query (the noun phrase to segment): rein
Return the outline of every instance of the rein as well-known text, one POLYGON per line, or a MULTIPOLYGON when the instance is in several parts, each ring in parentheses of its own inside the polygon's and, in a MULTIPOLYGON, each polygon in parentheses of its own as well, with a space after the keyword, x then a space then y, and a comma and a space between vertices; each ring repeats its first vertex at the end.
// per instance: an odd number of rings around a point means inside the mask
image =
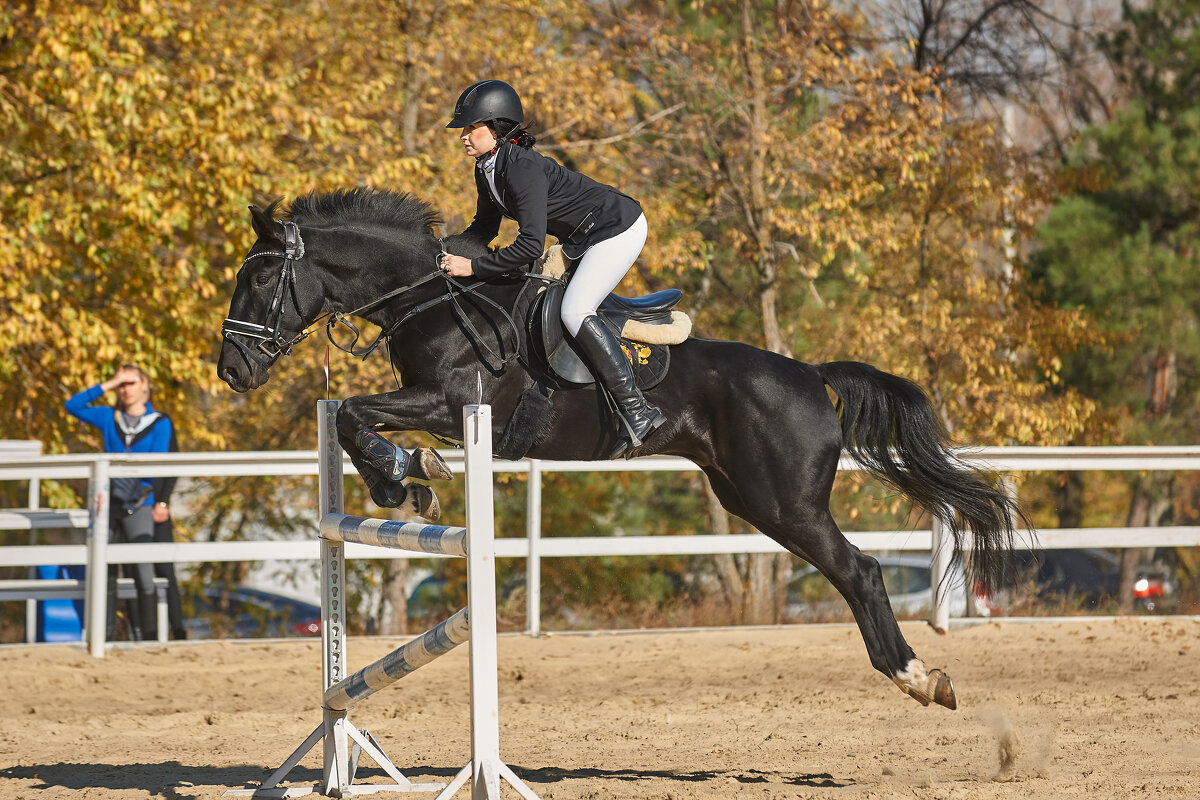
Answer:
MULTIPOLYGON (((492 299, 476 292, 490 283, 491 278, 468 286, 457 281, 437 266, 440 255, 446 252, 443 240, 439 238, 440 252, 435 258, 435 271, 422 277, 413 283, 395 289, 350 312, 334 312, 325 323, 327 337, 333 346, 356 357, 366 357, 392 336, 407 322, 418 314, 444 302, 449 302, 456 318, 468 330, 468 336, 495 361, 495 365, 485 357, 485 364, 495 372, 519 358, 521 332, 508 310, 492 299), (440 276, 450 285, 449 291, 407 310, 401 318, 384 330, 366 347, 355 348, 362 332, 347 318, 360 314, 422 285, 440 276), (459 296, 474 295, 500 312, 514 336, 514 347, 511 355, 504 357, 490 347, 459 302, 459 296), (348 346, 343 346, 334 340, 332 330, 335 325, 343 325, 352 332, 354 337, 348 346)), ((562 283, 560 279, 525 273, 524 278, 562 283)))

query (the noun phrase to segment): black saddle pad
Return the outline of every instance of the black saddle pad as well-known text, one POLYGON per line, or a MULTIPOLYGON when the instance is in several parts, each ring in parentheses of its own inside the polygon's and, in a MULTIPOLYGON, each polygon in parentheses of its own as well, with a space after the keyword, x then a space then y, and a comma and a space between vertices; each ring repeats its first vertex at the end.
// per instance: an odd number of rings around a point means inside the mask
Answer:
MULTIPOLYGON (((595 379, 573 339, 566 332, 561 321, 560 310, 564 286, 560 284, 540 284, 534 288, 526 316, 527 359, 565 387, 594 384, 595 379)), ((603 312, 603 307, 599 313, 600 318, 616 336, 633 367, 638 387, 644 390, 652 388, 661 382, 669 369, 670 351, 668 346, 635 342, 620 336, 619 332, 603 312)))

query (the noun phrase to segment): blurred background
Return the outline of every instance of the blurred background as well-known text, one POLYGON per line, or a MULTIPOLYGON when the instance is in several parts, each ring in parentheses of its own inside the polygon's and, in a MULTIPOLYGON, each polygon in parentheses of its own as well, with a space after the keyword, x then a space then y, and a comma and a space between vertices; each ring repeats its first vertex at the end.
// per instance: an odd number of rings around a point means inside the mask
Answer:
MULTIPOLYGON (((183 451, 313 449, 316 437, 314 401, 327 395, 323 344, 307 342, 276 366, 267 389, 235 396, 214 375, 219 333, 241 258, 253 241, 246 206, 359 184, 412 193, 436 207, 448 235, 467 226, 476 207, 471 163, 446 125, 459 91, 480 78, 502 78, 520 91, 540 151, 637 197, 650 221, 650 241, 620 293, 681 287, 698 336, 743 340, 805 361, 863 360, 924 385, 956 439, 980 445, 1185 445, 1200 442, 1200 281, 1200 1, 996 0, 587 2, 558 0, 359 2, 85 2, 7 4, 0 12, 0 439, 39 440, 47 453, 98 451, 98 437, 64 413, 64 399, 132 360, 152 374, 156 406, 173 416, 183 451)), ((543 563, 544 624, 548 629, 849 619, 847 607, 796 558, 753 556, 553 559, 543 563)), ((987 613, 1200 612, 1200 557, 1194 547, 1026 553, 1023 570, 987 613)), ((748 531, 717 508, 698 474, 547 474, 543 530, 578 536, 748 531)), ((1200 517, 1200 475, 1186 472, 1023 472, 1016 488, 1034 524, 1047 527, 1195 525, 1200 517)), ((189 636, 311 634, 316 566, 210 563, 181 569, 189 636)), ((311 480, 235 478, 181 480, 174 502, 177 537, 185 542, 315 536, 311 480)), ((359 632, 399 633, 462 603, 461 564, 384 560, 352 563, 359 632)), ((855 475, 838 480, 835 516, 848 531, 928 526, 908 504, 855 475)), ((382 354, 361 361, 334 351, 328 395, 338 397, 387 390, 393 378, 382 354)), ((898 614, 918 617, 928 605, 928 570, 897 554, 883 564, 898 614)), ((524 477, 503 476, 497 493, 499 535, 524 535, 524 477)), ((501 563, 502 628, 523 626, 523 563, 501 563)), ((46 505, 80 508, 87 486, 66 480, 42 485, 46 505)), ((22 609, 0 603, 3 641, 19 640, 22 609)), ((462 510, 461 485, 438 490, 450 521, 462 510)), ((375 512, 356 481, 347 481, 347 508, 375 512)), ((26 486, 0 484, 4 507, 23 506, 26 486)), ((29 532, 0 532, 0 544, 28 544, 29 532)), ((406 446, 433 443, 417 433, 392 437, 406 446)), ((74 534, 47 533, 39 541, 59 544, 74 534)))

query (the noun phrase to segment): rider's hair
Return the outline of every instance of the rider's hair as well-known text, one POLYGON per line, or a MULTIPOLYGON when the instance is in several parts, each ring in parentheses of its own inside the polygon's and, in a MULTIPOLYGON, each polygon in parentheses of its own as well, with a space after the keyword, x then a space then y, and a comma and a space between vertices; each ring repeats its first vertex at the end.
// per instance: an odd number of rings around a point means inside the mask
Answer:
POLYGON ((507 139, 518 146, 527 149, 533 148, 537 140, 518 124, 507 120, 491 120, 486 123, 498 139, 507 139))

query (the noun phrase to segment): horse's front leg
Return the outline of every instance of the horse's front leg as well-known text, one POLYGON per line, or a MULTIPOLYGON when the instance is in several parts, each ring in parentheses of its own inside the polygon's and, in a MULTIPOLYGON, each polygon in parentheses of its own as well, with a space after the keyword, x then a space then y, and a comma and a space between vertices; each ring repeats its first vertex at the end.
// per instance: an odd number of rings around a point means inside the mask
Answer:
POLYGON ((418 448, 409 454, 376 432, 380 430, 440 430, 445 428, 446 402, 438 388, 417 386, 379 395, 352 397, 343 402, 336 417, 339 443, 348 454, 369 489, 372 499, 378 506, 393 508, 406 506, 416 514, 430 521, 440 518, 440 505, 432 489, 423 484, 405 482, 409 477, 421 480, 449 479, 453 476, 446 462, 431 448, 418 448))

